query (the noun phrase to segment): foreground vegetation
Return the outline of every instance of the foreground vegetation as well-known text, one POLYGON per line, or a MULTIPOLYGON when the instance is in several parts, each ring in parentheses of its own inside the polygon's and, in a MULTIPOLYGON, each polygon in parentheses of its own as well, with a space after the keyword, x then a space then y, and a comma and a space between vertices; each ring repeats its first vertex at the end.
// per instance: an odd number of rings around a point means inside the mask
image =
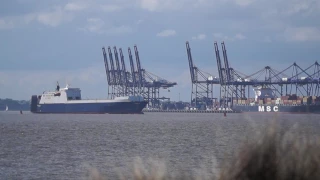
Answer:
MULTIPOLYGON (((320 144, 319 137, 301 137, 289 133, 281 134, 276 131, 274 127, 261 134, 251 141, 244 142, 238 152, 231 161, 226 162, 219 171, 213 167, 212 172, 203 172, 205 173, 196 175, 191 173, 187 174, 170 174, 166 172, 165 165, 162 163, 154 163, 153 166, 145 166, 141 161, 137 161, 129 175, 124 172, 119 175, 118 179, 149 180, 194 179, 199 180, 203 179, 222 180, 289 180, 320 179, 320 144)), ((94 180, 101 180, 108 179, 108 175, 104 175, 95 169, 91 169, 87 179, 94 180)))

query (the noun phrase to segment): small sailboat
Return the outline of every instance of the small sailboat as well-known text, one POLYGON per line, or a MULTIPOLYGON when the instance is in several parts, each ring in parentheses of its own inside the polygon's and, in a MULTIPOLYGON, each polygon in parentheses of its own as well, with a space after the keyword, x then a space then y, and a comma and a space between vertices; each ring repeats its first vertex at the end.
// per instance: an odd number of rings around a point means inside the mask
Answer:
POLYGON ((6 108, 5 111, 8 111, 8 106, 6 104, 6 108))

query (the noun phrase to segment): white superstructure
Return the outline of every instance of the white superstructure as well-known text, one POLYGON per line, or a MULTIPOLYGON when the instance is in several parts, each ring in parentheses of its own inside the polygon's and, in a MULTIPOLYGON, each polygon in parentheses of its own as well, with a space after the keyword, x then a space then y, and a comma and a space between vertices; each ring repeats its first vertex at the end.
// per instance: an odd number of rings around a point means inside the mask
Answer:
POLYGON ((259 100, 257 99, 260 98, 274 98, 274 94, 272 89, 270 88, 264 88, 260 86, 257 87, 253 89, 255 93, 255 101, 259 100))
POLYGON ((94 103, 123 102, 140 102, 144 100, 145 99, 141 96, 132 96, 116 97, 115 99, 109 100, 111 99, 101 100, 96 100, 92 99, 88 100, 82 100, 81 96, 81 92, 80 88, 70 88, 68 85, 64 88, 60 88, 58 84, 57 87, 56 91, 46 91, 41 95, 40 99, 39 104, 50 104, 71 103, 69 104, 76 103, 94 103))

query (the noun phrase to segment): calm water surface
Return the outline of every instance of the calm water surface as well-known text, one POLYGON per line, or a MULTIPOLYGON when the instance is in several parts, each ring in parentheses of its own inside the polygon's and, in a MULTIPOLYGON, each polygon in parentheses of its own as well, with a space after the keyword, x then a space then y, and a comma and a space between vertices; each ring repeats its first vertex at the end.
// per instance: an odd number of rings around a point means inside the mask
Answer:
POLYGON ((228 114, 226 118, 221 114, 195 114, 173 113, 147 113, 142 115, 38 115, 27 113, 21 115, 16 112, 0 112, 0 179, 85 179, 89 167, 95 167, 104 174, 108 175, 109 179, 117 177, 117 171, 129 171, 133 164, 134 160, 139 157, 146 162, 149 158, 162 160, 167 166, 169 172, 189 171, 201 168, 212 168, 215 164, 219 167, 222 161, 226 161, 236 152, 242 140, 254 137, 257 131, 264 129, 276 119, 276 123, 280 128, 282 132, 289 131, 302 135, 309 134, 316 136, 320 136, 320 115, 294 114, 261 114, 257 113, 247 114, 228 114))

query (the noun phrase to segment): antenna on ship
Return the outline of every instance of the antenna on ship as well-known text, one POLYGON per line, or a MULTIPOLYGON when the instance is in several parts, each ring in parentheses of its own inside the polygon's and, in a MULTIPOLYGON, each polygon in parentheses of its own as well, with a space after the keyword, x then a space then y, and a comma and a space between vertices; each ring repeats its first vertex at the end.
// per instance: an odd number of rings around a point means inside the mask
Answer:
POLYGON ((66 87, 64 88, 68 89, 70 85, 70 82, 69 84, 67 78, 66 80, 66 87))

